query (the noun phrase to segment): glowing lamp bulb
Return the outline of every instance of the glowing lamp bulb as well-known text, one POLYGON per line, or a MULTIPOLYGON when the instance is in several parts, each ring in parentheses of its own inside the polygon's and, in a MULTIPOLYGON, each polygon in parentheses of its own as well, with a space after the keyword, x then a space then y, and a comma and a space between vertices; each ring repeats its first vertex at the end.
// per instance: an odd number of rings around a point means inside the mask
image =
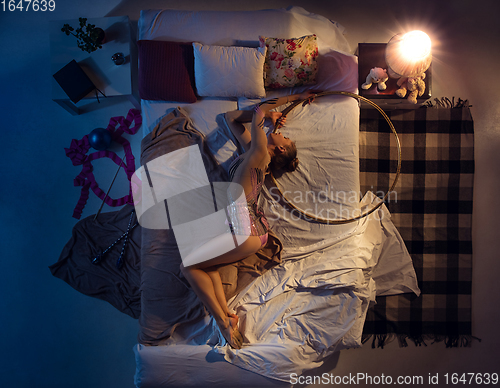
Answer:
POLYGON ((431 41, 429 37, 426 33, 417 30, 409 32, 403 35, 400 47, 402 55, 409 60, 418 60, 424 58, 430 54, 431 48, 431 41))
POLYGON ((385 55, 387 64, 389 68, 389 74, 395 78, 402 77, 413 77, 425 72, 429 67, 432 59, 431 50, 431 41, 428 35, 421 31, 410 31, 403 35, 398 34, 391 39, 387 45, 385 55))

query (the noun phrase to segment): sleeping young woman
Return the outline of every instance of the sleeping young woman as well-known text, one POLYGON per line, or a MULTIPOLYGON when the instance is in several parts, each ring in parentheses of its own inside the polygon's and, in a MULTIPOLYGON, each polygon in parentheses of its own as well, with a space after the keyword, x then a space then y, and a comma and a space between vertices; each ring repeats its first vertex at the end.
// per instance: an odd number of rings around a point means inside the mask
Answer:
POLYGON ((282 170, 288 172, 294 171, 298 166, 297 150, 293 141, 279 133, 272 133, 267 137, 264 128, 264 119, 270 119, 276 129, 284 125, 285 119, 280 112, 272 112, 271 110, 288 102, 307 99, 311 102, 314 96, 310 91, 285 97, 269 100, 259 105, 253 110, 238 110, 225 113, 226 122, 245 152, 233 161, 229 169, 230 180, 243 188, 246 199, 245 207, 248 211, 247 222, 243 221, 230 226, 235 234, 247 236, 243 243, 228 252, 209 260, 203 261, 203 255, 209 247, 202 247, 191 254, 198 256, 191 261, 198 263, 186 267, 181 264, 181 271, 217 323, 223 336, 233 348, 241 348, 243 339, 238 329, 238 317, 229 311, 225 297, 221 279, 216 267, 241 260, 253 254, 266 244, 269 227, 267 220, 258 206, 258 197, 265 177, 270 171, 282 170), (251 132, 247 130, 242 123, 251 122, 251 132))

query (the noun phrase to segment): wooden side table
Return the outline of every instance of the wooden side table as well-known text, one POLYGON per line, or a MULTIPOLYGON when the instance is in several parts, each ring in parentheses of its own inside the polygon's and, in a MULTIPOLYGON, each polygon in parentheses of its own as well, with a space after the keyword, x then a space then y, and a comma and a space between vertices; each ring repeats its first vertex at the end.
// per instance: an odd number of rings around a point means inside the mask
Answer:
MULTIPOLYGON (((131 47, 132 43, 130 25, 128 16, 87 19, 89 23, 94 24, 104 30, 106 35, 102 48, 90 53, 83 51, 78 47, 76 38, 72 34, 68 36, 60 30, 66 22, 75 29, 79 26, 78 20, 50 21, 51 65, 51 73, 55 74, 72 60, 76 60, 81 67, 98 89, 108 98, 123 96, 129 99, 136 108, 140 110, 140 105, 135 88, 132 81, 133 72, 137 60, 131 47), (116 66, 111 57, 116 53, 123 53, 126 60, 124 64, 116 66)), ((77 105, 72 102, 52 76, 52 99, 73 115, 77 115, 81 112, 77 105)), ((84 99, 96 99, 96 93, 91 91, 84 99)))
MULTIPOLYGON (((379 91, 376 84, 373 84, 370 89, 365 90, 360 87, 366 80, 366 78, 372 68, 377 67, 387 69, 387 65, 385 61, 385 53, 386 43, 360 43, 358 46, 358 73, 359 81, 358 86, 360 95, 371 100, 378 105, 385 109, 413 109, 418 108, 427 100, 431 97, 431 80, 432 76, 431 67, 425 72, 426 76, 424 80, 426 88, 422 96, 417 98, 417 104, 408 103, 407 97, 401 98, 394 93, 398 88, 397 83, 397 79, 389 78, 386 83, 387 87, 385 91, 379 91)), ((362 102, 362 107, 371 107, 371 105, 362 102)))

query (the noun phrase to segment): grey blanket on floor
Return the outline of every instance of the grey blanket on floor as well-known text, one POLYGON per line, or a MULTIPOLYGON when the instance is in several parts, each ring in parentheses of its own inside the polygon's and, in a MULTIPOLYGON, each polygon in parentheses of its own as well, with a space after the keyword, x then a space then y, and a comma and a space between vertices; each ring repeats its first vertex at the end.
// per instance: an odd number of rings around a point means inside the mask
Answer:
MULTIPOLYGON (((140 312, 140 262, 141 234, 140 227, 136 227, 129 232, 128 240, 123 256, 123 265, 119 270, 116 265, 123 246, 123 240, 119 242, 103 256, 98 265, 93 264, 92 260, 108 248, 121 236, 127 231, 133 206, 127 204, 119 211, 107 213, 101 213, 94 222, 94 214, 78 222, 72 230, 72 236, 63 249, 57 262, 49 267, 52 275, 63 280, 79 292, 108 302, 120 311, 134 318, 139 318, 140 312)), ((136 221, 135 216, 132 222, 136 221)))

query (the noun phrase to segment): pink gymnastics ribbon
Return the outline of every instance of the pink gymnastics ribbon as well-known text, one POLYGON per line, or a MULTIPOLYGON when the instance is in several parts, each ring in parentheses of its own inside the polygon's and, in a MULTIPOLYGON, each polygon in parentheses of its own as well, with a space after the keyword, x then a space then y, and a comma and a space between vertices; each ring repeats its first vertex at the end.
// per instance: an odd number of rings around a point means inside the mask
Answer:
POLYGON ((124 132, 132 135, 136 133, 142 124, 142 118, 139 110, 134 109, 130 109, 126 118, 120 116, 111 118, 106 129, 110 132, 112 140, 122 145, 125 151, 126 161, 122 164, 122 159, 114 152, 106 150, 96 152, 86 155, 90 147, 90 145, 87 134, 80 140, 73 139, 69 148, 65 148, 66 155, 72 160, 73 166, 82 165, 82 170, 78 176, 74 179, 74 186, 82 186, 80 198, 73 212, 73 217, 79 220, 88 199, 90 189, 102 200, 111 207, 115 207, 133 203, 133 192, 137 188, 135 184, 130 184, 130 189, 128 194, 118 199, 113 199, 107 195, 98 185, 93 174, 93 170, 92 161, 98 159, 105 157, 109 158, 119 166, 122 165, 129 181, 135 171, 135 159, 132 153, 129 141, 122 136, 124 132), (135 126, 130 128, 133 121, 135 126))

